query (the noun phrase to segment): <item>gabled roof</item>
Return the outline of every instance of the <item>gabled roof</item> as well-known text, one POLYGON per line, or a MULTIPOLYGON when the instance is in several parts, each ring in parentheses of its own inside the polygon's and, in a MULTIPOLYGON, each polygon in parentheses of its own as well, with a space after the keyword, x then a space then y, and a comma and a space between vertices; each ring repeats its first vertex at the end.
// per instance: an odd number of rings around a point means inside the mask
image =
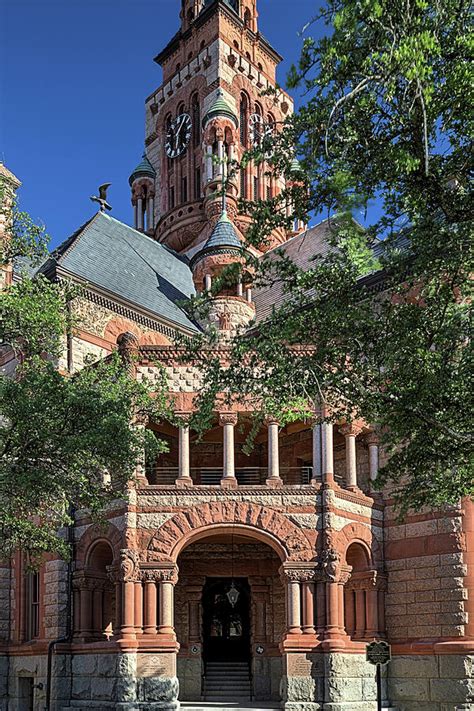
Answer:
POLYGON ((197 326, 188 317, 179 304, 195 293, 191 272, 187 261, 163 245, 100 211, 68 239, 59 246, 40 270, 45 273, 59 272, 69 274, 150 313, 156 317, 189 331, 198 331, 197 326))

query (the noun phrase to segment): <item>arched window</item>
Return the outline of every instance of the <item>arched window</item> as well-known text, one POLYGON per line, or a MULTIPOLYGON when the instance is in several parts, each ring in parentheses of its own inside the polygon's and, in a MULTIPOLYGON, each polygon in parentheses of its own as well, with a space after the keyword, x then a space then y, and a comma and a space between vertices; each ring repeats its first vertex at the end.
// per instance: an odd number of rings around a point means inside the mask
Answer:
POLYGON ((113 555, 111 547, 108 542, 102 540, 93 544, 86 557, 86 564, 84 570, 76 580, 76 586, 80 599, 75 602, 83 602, 78 607, 75 603, 75 632, 85 638, 101 639, 108 638, 113 634, 113 628, 117 621, 114 587, 109 578, 108 569, 113 561, 113 555), (82 601, 82 596, 86 599, 82 601))
POLYGON ((191 106, 191 110, 193 142, 193 147, 196 148, 200 145, 201 137, 201 129, 200 106, 199 97, 197 93, 192 95, 191 106))
POLYGON ((251 14, 249 9, 247 8, 246 7, 244 14, 244 25, 246 28, 250 28, 251 26, 251 14))
POLYGON ((248 123, 249 101, 247 95, 242 91, 240 99, 240 141, 243 147, 248 147, 248 123))
POLYGON ((380 611, 384 604, 382 587, 378 585, 380 574, 374 570, 369 551, 360 543, 355 542, 350 545, 346 553, 346 564, 351 568, 350 577, 345 586, 344 595, 344 624, 347 635, 354 639, 360 639, 377 636, 384 633, 382 620, 383 616, 380 611))

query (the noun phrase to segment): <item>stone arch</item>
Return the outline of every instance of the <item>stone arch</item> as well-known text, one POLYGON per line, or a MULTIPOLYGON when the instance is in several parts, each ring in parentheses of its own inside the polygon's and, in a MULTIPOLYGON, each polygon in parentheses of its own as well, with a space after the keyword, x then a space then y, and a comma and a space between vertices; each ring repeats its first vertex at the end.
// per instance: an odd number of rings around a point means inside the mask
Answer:
POLYGON ((261 505, 244 502, 227 501, 223 502, 218 501, 198 505, 177 514, 163 524, 150 539, 147 548, 148 559, 159 559, 176 561, 179 554, 185 546, 209 533, 237 527, 248 536, 254 537, 271 546, 278 554, 282 560, 309 561, 314 559, 315 552, 303 531, 282 514, 275 510, 261 505))
POLYGON ((116 344, 118 338, 122 333, 129 332, 136 336, 138 340, 143 335, 140 329, 136 324, 129 320, 121 317, 113 318, 107 323, 104 332, 104 338, 114 344, 116 344))
POLYGON ((382 555, 381 546, 373 534, 370 528, 358 522, 353 522, 348 524, 335 535, 334 539, 335 547, 341 554, 342 559, 345 560, 347 550, 351 544, 358 543, 366 550, 370 562, 375 565, 381 564, 383 559, 382 555))
POLYGON ((162 334, 158 332, 154 331, 150 331, 143 334, 139 339, 139 345, 142 346, 156 345, 160 346, 165 345, 171 345, 171 341, 162 334))
POLYGON ((76 561, 78 568, 82 568, 86 567, 89 554, 98 543, 105 543, 109 545, 113 551, 114 563, 118 560, 120 549, 126 547, 121 532, 112 524, 109 523, 105 525, 95 524, 88 527, 77 543, 76 550, 76 561))

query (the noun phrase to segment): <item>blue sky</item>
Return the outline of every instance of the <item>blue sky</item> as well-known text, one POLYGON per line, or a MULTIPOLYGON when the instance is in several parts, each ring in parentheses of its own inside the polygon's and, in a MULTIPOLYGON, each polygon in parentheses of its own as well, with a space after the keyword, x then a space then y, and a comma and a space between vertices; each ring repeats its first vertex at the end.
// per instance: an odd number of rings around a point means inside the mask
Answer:
MULTIPOLYGON (((20 193, 21 207, 46 225, 54 246, 66 238, 96 211, 89 199, 101 182, 113 182, 109 194, 114 216, 129 223, 132 219, 128 177, 142 155, 144 131, 144 100, 161 82, 161 69, 152 59, 178 29, 180 0, 0 0, 0 157, 23 183, 20 193)), ((319 4, 314 0, 258 0, 260 30, 285 58, 279 70, 279 80, 283 85, 288 67, 298 58, 301 45, 299 33, 319 4)))

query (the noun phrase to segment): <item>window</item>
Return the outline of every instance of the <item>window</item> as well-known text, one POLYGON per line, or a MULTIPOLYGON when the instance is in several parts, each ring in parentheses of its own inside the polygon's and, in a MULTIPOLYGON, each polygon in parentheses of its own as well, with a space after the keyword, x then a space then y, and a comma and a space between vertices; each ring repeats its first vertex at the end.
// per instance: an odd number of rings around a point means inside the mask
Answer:
POLYGON ((197 201, 201 196, 201 171, 200 167, 196 167, 195 172, 194 194, 194 197, 197 201))
POLYGON ((244 13, 244 25, 246 28, 250 28, 251 24, 251 14, 249 9, 247 8, 244 13))
POLYGON ((272 196, 272 193, 271 184, 268 183, 266 187, 266 198, 267 200, 271 200, 272 196))
POLYGON ((247 196, 247 180, 246 171, 243 167, 240 170, 240 194, 242 198, 246 198, 247 196))
POLYGON ((201 138, 200 113, 200 109, 199 98, 198 94, 194 94, 192 98, 192 122, 193 144, 194 149, 199 146, 201 138))
POLYGON ((36 639, 39 635, 39 615, 40 593, 40 579, 39 572, 28 572, 25 576, 25 616, 26 626, 25 631, 27 640, 36 639))
POLYGON ((253 181, 253 200, 256 201, 259 199, 259 178, 256 176, 254 176, 253 181))
POLYGON ((248 137, 248 111, 249 103, 246 94, 242 93, 240 103, 240 141, 243 147, 247 147, 248 137))
POLYGON ((169 188, 168 199, 168 209, 170 210, 174 208, 175 204, 175 191, 174 186, 170 186, 169 188))
POLYGON ((183 203, 187 202, 187 178, 188 177, 184 176, 181 179, 181 203, 183 203))

